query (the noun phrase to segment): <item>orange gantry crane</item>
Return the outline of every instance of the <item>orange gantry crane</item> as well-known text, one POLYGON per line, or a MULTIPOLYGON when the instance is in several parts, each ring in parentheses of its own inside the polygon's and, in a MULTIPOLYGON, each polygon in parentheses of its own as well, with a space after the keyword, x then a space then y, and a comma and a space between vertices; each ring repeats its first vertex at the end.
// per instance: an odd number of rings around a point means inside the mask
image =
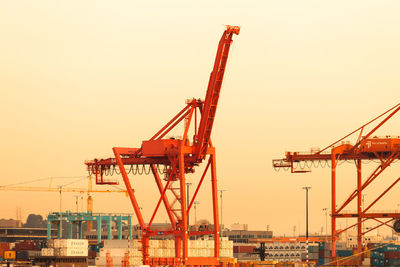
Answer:
POLYGON ((215 148, 211 142, 211 134, 230 48, 234 34, 238 35, 240 31, 239 26, 227 26, 219 42, 213 69, 210 76, 205 100, 195 99, 187 100, 185 107, 152 137, 148 140, 143 141, 140 148, 113 147, 115 158, 97 159, 85 162, 90 173, 96 175, 96 184, 115 184, 115 181, 106 180, 104 176, 113 173, 121 174, 134 210, 143 233, 141 241, 142 245, 143 261, 145 265, 186 265, 199 266, 203 265, 216 266, 220 264, 219 253, 220 239, 218 211, 217 181, 216 170, 215 148), (188 231, 188 224, 187 217, 209 169, 211 173, 211 191, 214 229, 210 231, 188 231), (129 178, 128 173, 137 174, 146 173, 146 166, 149 166, 148 171, 153 175, 160 194, 158 202, 148 223, 145 222, 129 178), (188 257, 188 237, 194 235, 214 235, 214 257, 188 257), (175 257, 161 258, 149 257, 149 238, 153 236, 166 236, 173 235, 175 239, 175 257), (196 167, 208 156, 208 162, 188 206, 185 185, 186 179, 184 174, 193 173, 196 167), (161 203, 165 206, 171 227, 168 231, 158 231, 151 228, 153 221, 161 203), (182 120, 184 124, 184 131, 181 139, 165 138, 182 120), (191 141, 189 139, 189 128, 194 123, 194 133, 191 141))
MULTIPOLYGON (((393 228, 390 223, 400 218, 400 213, 396 212, 374 212, 370 209, 400 181, 400 177, 386 187, 370 204, 363 208, 362 201, 362 197, 363 191, 368 187, 396 160, 400 159, 400 137, 390 137, 392 136, 378 137, 372 135, 400 110, 400 104, 398 104, 377 117, 333 143, 321 150, 302 153, 303 152, 286 152, 285 158, 273 160, 273 168, 280 169, 291 170, 292 173, 300 173, 309 172, 312 166, 325 165, 330 165, 331 169, 331 205, 332 257, 334 261, 336 257, 336 242, 339 235, 357 225, 358 251, 361 255, 362 247, 362 239, 363 235, 384 225, 393 228), (336 169, 340 161, 354 161, 357 172, 357 186, 348 197, 341 205, 337 205, 336 196, 336 169), (378 163, 375 169, 363 179, 362 174, 362 160, 377 160, 378 163), (336 225, 336 220, 342 218, 357 218, 356 223, 344 229, 337 230, 336 225), (378 222, 377 226, 364 231, 362 225, 368 220, 372 220, 378 222), (343 211, 356 198, 356 211, 350 212, 343 211), (347 140, 351 136, 357 136, 355 144, 351 145, 347 140), (364 135, 363 135, 367 128, 373 128, 364 135)), ((359 257, 359 266, 361 263, 361 257, 359 257)), ((397 227, 393 227, 398 231, 397 227)))

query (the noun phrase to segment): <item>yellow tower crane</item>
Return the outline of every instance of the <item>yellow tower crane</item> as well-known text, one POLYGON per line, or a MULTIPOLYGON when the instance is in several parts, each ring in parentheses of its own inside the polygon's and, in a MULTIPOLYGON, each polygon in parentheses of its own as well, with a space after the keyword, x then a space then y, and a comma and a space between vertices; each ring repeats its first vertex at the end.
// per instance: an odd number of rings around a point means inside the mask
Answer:
MULTIPOLYGON (((75 188, 60 186, 56 188, 51 186, 51 181, 49 187, 45 187, 13 186, 0 186, 0 190, 7 191, 24 191, 45 192, 57 192, 61 194, 62 192, 77 193, 87 193, 87 212, 93 213, 93 202, 92 193, 125 193, 127 197, 127 191, 125 190, 111 189, 113 190, 93 190, 91 175, 88 178, 89 181, 87 189, 83 188, 75 188)), ((88 230, 92 230, 92 222, 88 222, 88 230)))

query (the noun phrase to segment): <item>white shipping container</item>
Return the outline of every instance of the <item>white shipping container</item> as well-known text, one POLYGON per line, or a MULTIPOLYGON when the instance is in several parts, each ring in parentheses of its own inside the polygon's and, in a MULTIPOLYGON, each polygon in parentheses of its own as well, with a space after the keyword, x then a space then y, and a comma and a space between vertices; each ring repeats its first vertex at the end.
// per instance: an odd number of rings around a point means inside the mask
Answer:
POLYGON ((59 256, 65 256, 69 257, 69 256, 73 257, 74 256, 78 256, 87 257, 88 255, 88 249, 82 248, 81 249, 77 248, 61 248, 59 251, 59 256))
POLYGON ((174 249, 175 247, 175 240, 167 240, 167 248, 170 249, 174 249))
POLYGON ((129 245, 130 248, 140 248, 142 247, 142 243, 138 240, 131 240, 130 244, 129 245))
POLYGON ((47 248, 42 248, 41 251, 41 256, 47 256, 47 248))
POLYGON ((60 248, 61 246, 61 239, 54 239, 53 243, 53 247, 56 248, 60 248))
POLYGON ((214 240, 206 240, 206 248, 214 248, 214 240))
POLYGON ((41 252, 41 256, 54 256, 54 248, 42 248, 41 252))
POLYGON ((128 240, 104 240, 104 248, 128 248, 128 240))
POLYGON ((191 257, 198 257, 196 254, 197 250, 196 252, 196 249, 191 248, 189 249, 188 250, 188 256, 191 257))
POLYGON ((72 248, 88 248, 88 240, 86 239, 62 239, 61 242, 61 247, 72 248))

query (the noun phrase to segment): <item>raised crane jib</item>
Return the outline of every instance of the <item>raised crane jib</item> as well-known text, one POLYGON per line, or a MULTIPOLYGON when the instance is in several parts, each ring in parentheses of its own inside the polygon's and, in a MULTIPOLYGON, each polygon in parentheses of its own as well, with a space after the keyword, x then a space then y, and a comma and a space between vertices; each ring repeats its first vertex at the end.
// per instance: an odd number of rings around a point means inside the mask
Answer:
POLYGON ((210 75, 206 96, 201 112, 201 118, 199 126, 194 157, 199 161, 204 159, 210 142, 210 138, 217 107, 219 97, 225 71, 233 34, 239 35, 240 27, 227 25, 225 30, 220 40, 213 69, 210 75))

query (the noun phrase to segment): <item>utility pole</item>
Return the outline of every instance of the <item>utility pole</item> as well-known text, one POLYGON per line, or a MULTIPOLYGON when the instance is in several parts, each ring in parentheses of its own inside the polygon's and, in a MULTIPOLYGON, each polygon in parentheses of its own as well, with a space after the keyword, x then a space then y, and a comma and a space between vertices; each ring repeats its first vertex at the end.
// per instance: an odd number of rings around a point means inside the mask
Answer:
POLYGON ((220 215, 221 219, 221 239, 223 236, 223 225, 222 227, 223 221, 223 211, 222 213, 223 209, 223 192, 226 192, 227 190, 222 189, 217 191, 221 192, 220 193, 221 210, 220 214, 221 216, 220 215))
POLYGON ((308 186, 302 188, 305 190, 306 190, 306 248, 307 252, 306 257, 306 261, 308 264, 309 260, 309 254, 308 247, 309 239, 308 241, 309 236, 308 229, 308 191, 312 188, 308 186))

